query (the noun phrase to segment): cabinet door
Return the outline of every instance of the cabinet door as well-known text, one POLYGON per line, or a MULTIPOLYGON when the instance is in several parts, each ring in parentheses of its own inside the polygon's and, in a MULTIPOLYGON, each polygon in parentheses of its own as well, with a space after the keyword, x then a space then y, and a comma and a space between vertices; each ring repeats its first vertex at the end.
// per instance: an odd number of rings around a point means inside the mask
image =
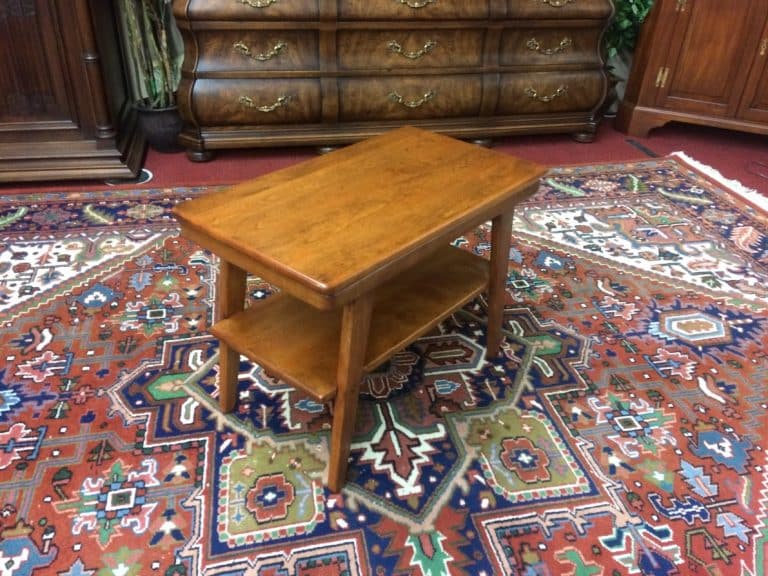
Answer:
POLYGON ((49 137, 51 131, 57 131, 62 138, 68 130, 77 130, 74 120, 74 107, 69 97, 63 72, 67 66, 65 56, 59 48, 57 40, 60 36, 52 3, 39 0, 35 2, 17 0, 0 4, 0 99, 0 141, 24 138, 41 140, 49 137))
POLYGON ((126 88, 117 40, 117 29, 112 0, 0 0, 0 182, 96 178, 133 177, 140 168, 145 146, 144 139, 135 130, 135 118, 126 88))
MULTIPOLYGON (((765 25, 762 30, 762 34, 754 48, 755 55, 738 115, 740 119, 762 123, 768 123, 768 20, 765 20, 765 25)), ((764 18, 768 18, 767 13, 764 18)))
POLYGON ((656 105, 666 109, 710 116, 735 116, 749 68, 736 63, 752 60, 749 49, 757 40, 762 22, 759 18, 764 0, 740 0, 733 2, 724 2, 720 0, 677 0, 676 5, 677 21, 674 28, 677 32, 677 38, 671 45, 666 65, 659 72, 657 78, 658 93, 656 105))

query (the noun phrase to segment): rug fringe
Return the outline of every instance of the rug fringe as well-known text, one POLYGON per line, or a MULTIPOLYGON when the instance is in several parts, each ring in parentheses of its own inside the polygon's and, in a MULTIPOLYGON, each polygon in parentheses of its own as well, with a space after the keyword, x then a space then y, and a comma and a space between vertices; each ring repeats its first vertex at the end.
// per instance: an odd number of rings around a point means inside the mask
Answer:
POLYGON ((678 158, 693 168, 701 172, 718 183, 726 187, 735 194, 743 198, 768 213, 768 198, 756 190, 747 187, 737 180, 724 177, 718 170, 710 166, 697 161, 681 151, 677 151, 669 154, 678 158))

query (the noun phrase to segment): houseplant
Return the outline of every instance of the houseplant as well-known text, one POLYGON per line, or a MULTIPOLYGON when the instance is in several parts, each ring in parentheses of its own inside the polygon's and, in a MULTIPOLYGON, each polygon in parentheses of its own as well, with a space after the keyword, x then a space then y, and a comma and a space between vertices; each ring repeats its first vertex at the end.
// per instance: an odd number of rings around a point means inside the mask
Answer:
POLYGON ((181 129, 182 123, 176 107, 176 97, 184 54, 183 40, 173 17, 171 0, 118 0, 119 11, 125 65, 133 102, 139 116, 139 123, 150 145, 160 151, 173 151, 179 149, 176 139, 181 129))
POLYGON ((613 19, 606 33, 606 47, 609 60, 620 54, 632 53, 638 36, 641 24, 647 16, 653 4, 653 0, 614 0, 615 11, 613 19))
POLYGON ((607 115, 614 113, 623 97, 625 84, 629 74, 635 46, 639 33, 641 25, 653 6, 653 0, 614 0, 615 14, 605 34, 605 44, 608 69, 612 84, 612 93, 606 103, 607 115))

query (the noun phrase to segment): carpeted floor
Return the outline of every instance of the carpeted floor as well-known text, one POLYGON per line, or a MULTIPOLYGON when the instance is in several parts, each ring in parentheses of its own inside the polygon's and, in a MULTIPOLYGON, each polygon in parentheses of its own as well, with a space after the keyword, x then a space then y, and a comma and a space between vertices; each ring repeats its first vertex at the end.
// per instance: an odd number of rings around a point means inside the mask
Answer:
MULTIPOLYGON (((205 188, 26 194, 2 197, 0 204, 0 341, 4 360, 0 372, 0 574, 29 575, 471 575, 763 574, 768 561, 768 465, 765 427, 768 419, 768 216, 675 158, 553 169, 534 198, 517 209, 508 283, 507 341, 496 362, 484 362, 484 301, 480 298, 366 379, 350 466, 351 481, 340 495, 322 488, 329 420, 327 409, 243 361, 237 413, 223 417, 216 409, 216 341, 206 333, 211 322, 217 261, 180 236, 168 210, 178 201, 205 192, 205 188)), ((490 231, 481 227, 456 240, 456 245, 488 255, 490 231)), ((268 298, 274 288, 253 277, 249 282, 250 299, 268 298)))
MULTIPOLYGON (((606 118, 600 123, 594 143, 585 144, 576 142, 567 134, 518 135, 494 140, 493 147, 497 150, 549 166, 603 163, 628 162, 649 157, 660 157, 683 150, 704 164, 716 165, 723 175, 755 190, 768 190, 768 139, 760 135, 701 126, 672 123, 654 130, 646 137, 632 137, 615 130, 612 119, 606 118)), ((315 147, 288 147, 280 148, 229 149, 215 151, 214 161, 199 163, 189 161, 184 152, 161 153, 149 148, 143 165, 153 177, 147 184, 138 185, 129 181, 112 180, 109 186, 99 180, 0 184, 0 193, 11 194, 35 192, 40 190, 69 192, 73 190, 96 191, 112 188, 154 187, 159 188, 231 184, 259 176, 313 157, 317 154, 315 147)))

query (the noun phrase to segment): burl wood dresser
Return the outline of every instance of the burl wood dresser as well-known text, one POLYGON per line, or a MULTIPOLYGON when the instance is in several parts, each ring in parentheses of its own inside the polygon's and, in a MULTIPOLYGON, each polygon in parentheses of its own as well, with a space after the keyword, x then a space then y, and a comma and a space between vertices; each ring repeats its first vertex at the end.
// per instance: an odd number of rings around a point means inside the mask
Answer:
POLYGON ((607 82, 600 39, 613 11, 611 0, 174 0, 174 13, 185 40, 185 59, 178 101, 186 125, 180 138, 192 160, 208 160, 212 149, 280 145, 334 145, 348 143, 406 124, 469 139, 484 139, 508 134, 570 132, 580 141, 591 141, 596 131, 598 111, 605 98, 607 82))

